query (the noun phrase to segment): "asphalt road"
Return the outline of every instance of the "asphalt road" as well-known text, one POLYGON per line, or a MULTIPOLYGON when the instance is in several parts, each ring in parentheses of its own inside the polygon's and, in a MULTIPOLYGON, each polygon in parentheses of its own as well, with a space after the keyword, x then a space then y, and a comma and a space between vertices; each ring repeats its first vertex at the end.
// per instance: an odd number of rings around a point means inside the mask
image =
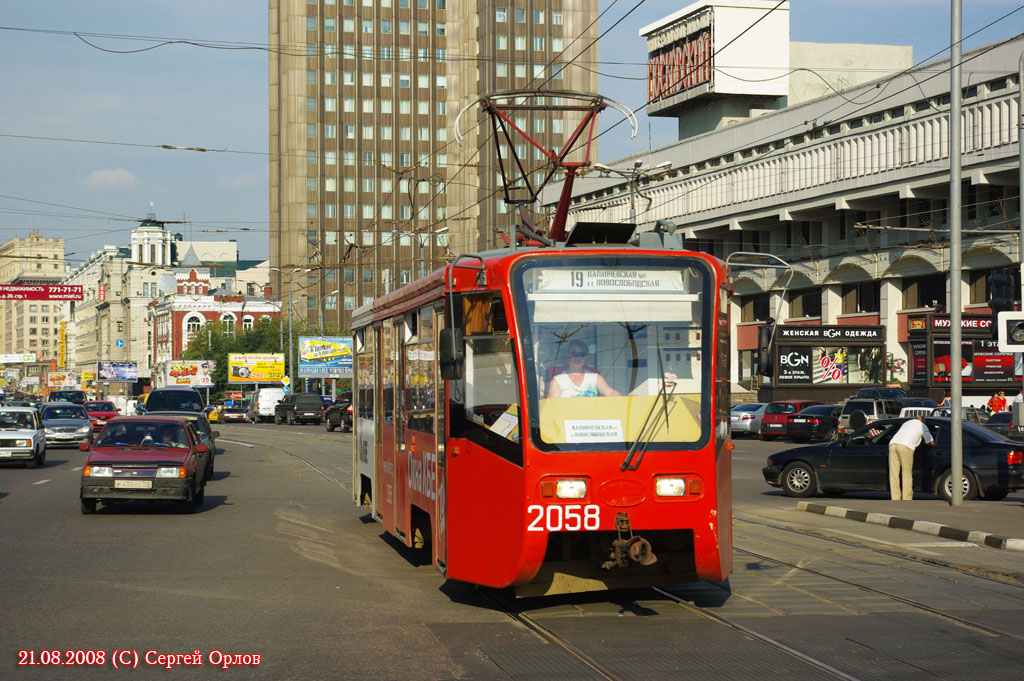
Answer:
MULTIPOLYGON (((36 470, 0 466, 0 667, 0 679, 108 679, 118 675, 134 679, 424 679, 557 678, 508 668, 499 663, 510 642, 532 651, 538 643, 504 615, 485 604, 472 586, 444 582, 438 572, 392 540, 351 501, 351 436, 314 426, 222 425, 216 476, 207 487, 206 502, 194 515, 183 515, 170 506, 130 504, 80 515, 77 494, 83 453, 75 449, 49 450, 46 466, 36 470), (195 655, 200 659, 179 657, 170 672, 162 655, 195 655)), ((741 440, 733 457, 736 518, 779 518, 788 524, 836 521, 793 512, 794 501, 766 488, 759 471, 768 452, 788 445, 741 440)), ((678 631, 671 618, 660 628, 653 619, 631 629, 622 616, 650 616, 650 609, 622 606, 618 595, 552 603, 553 618, 588 617, 576 631, 607 637, 604 616, 620 642, 674 641, 678 631)), ((751 589, 753 601, 772 602, 772 592, 758 594, 760 575, 749 558, 737 557, 736 588, 751 589)), ((737 541, 761 543, 766 535, 757 525, 737 522, 737 541)), ((885 528, 871 528, 881 542, 925 542, 885 528)), ((747 596, 723 601, 722 612, 742 612, 747 596)), ((817 632, 820 623, 805 618, 788 620, 791 626, 817 632)), ((765 615, 777 618, 793 612, 781 603, 765 607, 765 615)), ((802 539, 799 550, 814 555, 822 552, 813 539, 802 539)), ((676 672, 670 676, 625 675, 621 678, 691 678, 676 672)), ((949 638, 937 619, 924 625, 949 638)))

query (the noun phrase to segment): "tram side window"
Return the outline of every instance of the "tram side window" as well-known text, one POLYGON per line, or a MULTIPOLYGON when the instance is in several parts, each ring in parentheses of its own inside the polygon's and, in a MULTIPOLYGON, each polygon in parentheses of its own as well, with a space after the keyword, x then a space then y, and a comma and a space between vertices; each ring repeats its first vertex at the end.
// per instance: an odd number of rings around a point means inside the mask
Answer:
POLYGON ((371 339, 370 343, 364 345, 362 350, 357 356, 357 370, 358 382, 357 401, 360 419, 374 419, 374 385, 375 381, 374 348, 372 338, 373 329, 368 329, 366 333, 371 339))
POLYGON ((457 381, 450 393, 452 401, 452 433, 465 436, 515 463, 522 463, 521 450, 518 446, 520 431, 518 374, 504 306, 499 293, 494 292, 464 295, 456 310, 460 314, 455 323, 463 322, 465 331, 465 365, 463 379, 457 381))
POLYGON ((435 433, 434 417, 435 389, 434 379, 436 364, 433 330, 433 311, 429 307, 418 314, 417 335, 419 343, 406 346, 406 389, 407 428, 421 433, 435 433))

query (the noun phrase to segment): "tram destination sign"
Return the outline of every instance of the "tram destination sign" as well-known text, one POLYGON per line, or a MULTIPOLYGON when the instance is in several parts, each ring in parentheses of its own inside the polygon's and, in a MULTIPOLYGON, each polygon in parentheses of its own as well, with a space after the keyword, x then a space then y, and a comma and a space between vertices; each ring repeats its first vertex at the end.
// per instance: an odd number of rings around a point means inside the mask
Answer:
POLYGON ((44 300, 83 301, 83 287, 79 285, 39 285, 17 284, 0 285, 0 300, 44 300))

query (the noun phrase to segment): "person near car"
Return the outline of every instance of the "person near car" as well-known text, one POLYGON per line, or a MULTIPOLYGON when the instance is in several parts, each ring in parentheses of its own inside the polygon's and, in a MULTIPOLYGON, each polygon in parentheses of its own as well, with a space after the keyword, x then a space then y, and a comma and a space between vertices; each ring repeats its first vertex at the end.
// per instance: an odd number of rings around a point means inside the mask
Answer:
POLYGON ((939 407, 948 407, 952 406, 951 391, 946 390, 944 399, 940 402, 939 407))
POLYGON ((1000 412, 1005 410, 1007 402, 1005 396, 1005 391, 999 390, 990 398, 987 404, 992 413, 1000 412))
POLYGON ((1011 403, 1024 403, 1024 388, 1022 388, 1013 399, 1011 403))
POLYGON ((923 441, 929 445, 934 441, 922 414, 903 423, 889 442, 889 475, 891 500, 913 500, 913 459, 915 450, 923 441))

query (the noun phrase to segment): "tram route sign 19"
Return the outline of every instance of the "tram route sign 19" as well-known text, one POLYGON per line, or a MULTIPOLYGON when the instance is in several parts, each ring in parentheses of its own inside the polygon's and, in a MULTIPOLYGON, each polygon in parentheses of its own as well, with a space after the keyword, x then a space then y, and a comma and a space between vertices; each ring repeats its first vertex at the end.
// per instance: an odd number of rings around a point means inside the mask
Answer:
POLYGON ((40 285, 18 284, 0 285, 0 300, 50 300, 83 301, 83 287, 79 285, 40 285))

